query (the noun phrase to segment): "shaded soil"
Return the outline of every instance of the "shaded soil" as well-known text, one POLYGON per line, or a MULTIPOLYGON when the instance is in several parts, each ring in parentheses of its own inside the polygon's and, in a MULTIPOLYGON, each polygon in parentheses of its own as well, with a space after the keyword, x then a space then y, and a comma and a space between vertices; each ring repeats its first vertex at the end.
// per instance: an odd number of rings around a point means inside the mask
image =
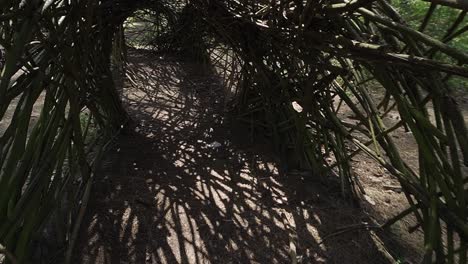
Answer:
POLYGON ((309 181, 305 183, 298 177, 286 177, 279 172, 267 144, 252 142, 245 130, 229 122, 224 112, 223 88, 219 80, 203 66, 167 55, 161 57, 142 51, 130 53, 130 68, 132 72, 126 82, 123 91, 125 105, 134 123, 131 130, 118 137, 96 177, 93 191, 74 256, 76 264, 95 263, 291 263, 295 261, 302 263, 393 263, 388 252, 403 261, 414 262, 419 259, 420 233, 399 240, 399 229, 397 225, 394 235, 372 228, 375 224, 394 215, 407 205, 403 195, 394 189, 385 190, 384 185, 397 185, 396 181, 364 156, 354 158, 355 171, 359 174, 368 197, 362 208, 356 208, 340 196, 340 189, 336 182, 309 181))

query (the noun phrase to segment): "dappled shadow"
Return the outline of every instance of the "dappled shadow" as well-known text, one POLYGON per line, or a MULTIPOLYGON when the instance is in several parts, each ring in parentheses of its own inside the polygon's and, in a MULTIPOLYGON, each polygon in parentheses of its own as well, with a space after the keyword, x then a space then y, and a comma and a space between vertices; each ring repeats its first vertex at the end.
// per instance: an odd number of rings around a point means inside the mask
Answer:
POLYGON ((300 177, 285 177, 278 172, 273 158, 268 155, 268 146, 259 143, 253 148, 241 128, 233 129, 233 124, 228 124, 225 117, 222 88, 218 79, 207 73, 205 67, 167 55, 160 57, 143 51, 130 53, 130 71, 123 93, 126 106, 134 122, 131 130, 120 136, 97 174, 92 196, 84 222, 75 255, 76 263, 290 263, 293 257, 304 263, 389 263, 373 238, 370 231, 360 229, 329 237, 337 228, 361 223, 367 216, 338 198, 339 187, 318 182, 303 183, 300 177))

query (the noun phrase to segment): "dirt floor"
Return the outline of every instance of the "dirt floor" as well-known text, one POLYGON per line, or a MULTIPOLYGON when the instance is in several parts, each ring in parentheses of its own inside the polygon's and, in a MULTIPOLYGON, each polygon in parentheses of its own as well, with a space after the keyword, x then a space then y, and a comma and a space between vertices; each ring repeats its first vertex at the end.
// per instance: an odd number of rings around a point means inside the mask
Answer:
MULTIPOLYGON (((130 53, 131 80, 126 81, 124 89, 124 102, 133 120, 132 129, 118 138, 98 174, 75 254, 75 263, 304 263, 395 263, 390 254, 400 263, 416 263, 420 260, 421 234, 418 230, 409 236, 406 230, 414 225, 414 221, 409 217, 395 225, 390 232, 372 228, 377 223, 382 223, 405 208, 408 204, 398 188, 398 182, 372 161, 364 156, 357 156, 353 162, 354 168, 366 192, 362 207, 358 208, 341 197, 339 186, 333 182, 311 182, 307 185, 279 174, 269 147, 259 143, 252 147, 249 137, 232 127, 224 114, 223 88, 218 79, 201 65, 190 63, 169 55, 161 56, 140 51, 130 53)), ((411 137, 402 132, 394 138, 401 144, 414 147, 411 142, 405 142, 411 137)), ((408 152, 408 159, 415 154, 408 152)))

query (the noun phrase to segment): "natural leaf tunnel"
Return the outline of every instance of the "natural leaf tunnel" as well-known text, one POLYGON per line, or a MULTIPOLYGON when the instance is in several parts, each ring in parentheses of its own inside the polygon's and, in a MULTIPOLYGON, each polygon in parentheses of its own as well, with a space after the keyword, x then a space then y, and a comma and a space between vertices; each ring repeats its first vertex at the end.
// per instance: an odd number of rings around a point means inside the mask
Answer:
MULTIPOLYGON (((397 180, 406 199, 407 209, 375 228, 386 229, 410 214, 417 222, 412 229, 424 232, 423 262, 467 263, 468 139, 465 110, 461 109, 456 86, 466 86, 468 74, 466 3, 459 1, 416 1, 424 10, 419 21, 407 21, 394 6, 404 1, 366 0, 340 1, 286 1, 202 0, 180 1, 159 0, 119 1, 66 0, 30 1, 2 0, 0 4, 0 43, 2 50, 2 67, 0 87, 0 261, 7 263, 28 263, 41 257, 36 245, 45 239, 57 240, 58 252, 47 252, 57 263, 70 262, 85 214, 93 182, 98 181, 101 162, 117 136, 127 130, 135 119, 124 105, 129 100, 119 88, 119 81, 136 82, 127 63, 129 39, 124 34, 125 21, 141 10, 150 27, 143 30, 144 44, 158 52, 175 53, 204 64, 223 84, 223 94, 233 119, 249 128, 245 135, 255 139, 260 135, 268 141, 278 158, 278 173, 287 179, 299 175, 303 184, 314 186, 314 180, 337 182, 342 196, 358 202, 366 197, 352 159, 363 154, 397 180), (416 146, 411 158, 394 135, 403 131, 410 132, 409 140, 416 146), (445 20, 441 25, 435 18, 445 20)), ((211 96, 200 95, 200 103, 211 96)), ((175 258, 168 263, 185 261, 175 258)), ((277 195, 288 196, 285 192, 278 191, 277 195)), ((273 188, 277 182, 266 183, 273 188)))

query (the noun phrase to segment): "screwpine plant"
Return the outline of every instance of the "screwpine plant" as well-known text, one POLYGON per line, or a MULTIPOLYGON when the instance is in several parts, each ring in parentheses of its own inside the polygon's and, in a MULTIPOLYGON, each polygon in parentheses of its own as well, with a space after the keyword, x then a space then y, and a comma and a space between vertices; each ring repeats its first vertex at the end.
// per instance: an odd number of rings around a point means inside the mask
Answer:
POLYGON ((6 254, 5 262, 22 263, 29 261, 32 253, 33 242, 44 230, 45 225, 53 216, 59 240, 69 242, 76 238, 80 215, 85 205, 84 199, 89 193, 93 171, 101 156, 105 147, 103 139, 107 138, 122 125, 125 119, 125 114, 114 86, 110 70, 110 55, 115 27, 112 21, 99 20, 108 10, 94 1, 1 1, 0 6, 0 42, 5 51, 5 62, 2 70, 0 84, 0 119, 7 126, 0 134, 0 243, 6 254), (99 131, 99 136, 89 137, 91 125, 99 131), (13 115, 8 118, 9 111, 13 115))
MULTIPOLYGON (((468 135, 465 122, 454 97, 453 78, 464 80, 468 77, 468 55, 460 43, 468 29, 465 19, 467 6, 455 1, 439 0, 417 3, 426 7, 421 21, 406 21, 387 0, 317 1, 190 0, 184 1, 141 0, 137 1, 43 0, 20 1, 4 0, 0 2, 0 44, 4 50, 4 62, 0 82, 0 120, 7 126, 0 134, 0 250, 5 263, 27 263, 33 256, 37 246, 33 243, 54 225, 57 240, 62 242, 63 261, 69 261, 90 192, 94 172, 109 141, 128 120, 112 78, 111 56, 116 54, 116 39, 122 50, 122 25, 136 10, 148 10, 144 19, 152 19, 156 28, 163 14, 165 29, 153 29, 154 42, 172 41, 170 47, 197 44, 221 73, 229 72, 228 81, 234 85, 232 98, 233 114, 270 138, 287 169, 308 170, 311 177, 332 177, 337 171, 344 196, 360 196, 349 160, 359 153, 366 153, 398 179, 408 200, 409 208, 382 226, 384 228, 410 214, 414 215, 424 233, 425 263, 466 263, 468 232, 468 177, 465 169, 468 164, 468 135), (418 146, 419 163, 417 168, 411 166, 401 157, 401 149, 393 142, 391 134, 402 129, 410 131, 418 146), (393 110, 398 111, 401 120, 390 125, 383 120, 393 110), (444 10, 444 26, 433 19, 440 10, 444 10), (376 86, 384 96, 378 100, 370 93, 376 86), (353 114, 352 122, 341 113, 344 107, 353 114), (437 34, 429 35, 427 28, 437 29, 437 34), (33 120, 37 108, 41 113, 33 120)), ((405 7, 398 1, 400 11, 405 7)))

